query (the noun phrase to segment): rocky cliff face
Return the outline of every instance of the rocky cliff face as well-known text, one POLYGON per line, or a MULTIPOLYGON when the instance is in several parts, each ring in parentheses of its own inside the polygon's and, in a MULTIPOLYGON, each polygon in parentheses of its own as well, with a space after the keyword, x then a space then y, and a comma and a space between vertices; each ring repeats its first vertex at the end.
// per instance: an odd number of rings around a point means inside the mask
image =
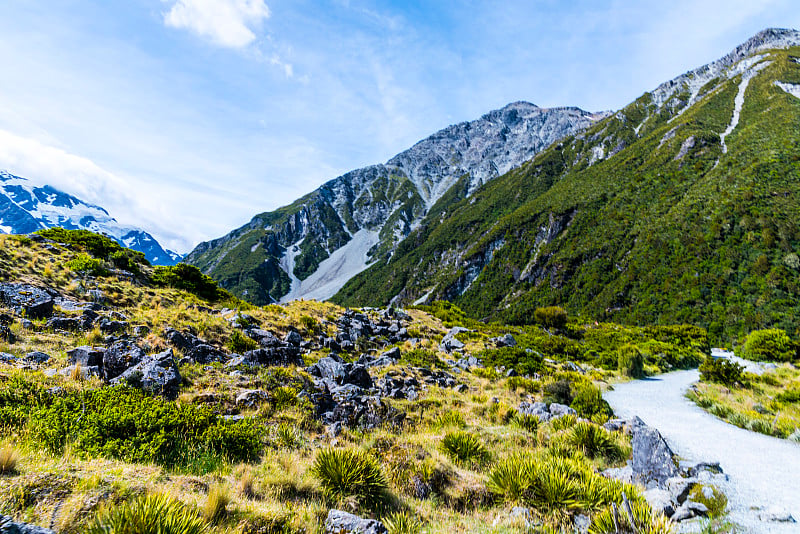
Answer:
POLYGON ((226 288, 257 303, 296 298, 328 298, 353 276, 380 258, 388 258, 397 246, 453 187, 460 183, 457 199, 470 194, 483 184, 518 166, 558 139, 584 129, 604 116, 573 108, 544 109, 525 102, 517 102, 487 114, 475 121, 454 125, 440 131, 382 164, 355 170, 333 180, 289 206, 256 216, 246 225, 221 238, 198 245, 185 259, 216 279, 226 288))
POLYGON ((123 246, 142 252, 151 263, 161 265, 173 265, 182 258, 176 253, 164 249, 153 236, 141 229, 121 225, 101 207, 89 204, 64 192, 47 185, 36 186, 26 179, 0 170, 0 232, 8 234, 26 234, 42 229, 54 227, 62 227, 68 229, 85 229, 108 235, 123 246))

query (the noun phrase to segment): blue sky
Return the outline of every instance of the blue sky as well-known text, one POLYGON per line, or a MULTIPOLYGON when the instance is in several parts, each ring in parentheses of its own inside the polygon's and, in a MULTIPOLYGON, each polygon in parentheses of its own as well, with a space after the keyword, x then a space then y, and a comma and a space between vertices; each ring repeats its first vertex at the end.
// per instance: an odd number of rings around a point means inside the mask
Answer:
POLYGON ((250 0, 2 0, 0 14, 0 167, 38 182, 49 183, 105 207, 122 222, 143 226, 170 247, 185 253, 199 241, 216 237, 248 221, 254 214, 284 205, 348 170, 385 160, 448 124, 473 119, 513 101, 526 100, 543 107, 573 105, 594 111, 619 108, 662 82, 719 57, 766 26, 800 28, 800 13, 794 0, 573 1, 492 1, 250 0))

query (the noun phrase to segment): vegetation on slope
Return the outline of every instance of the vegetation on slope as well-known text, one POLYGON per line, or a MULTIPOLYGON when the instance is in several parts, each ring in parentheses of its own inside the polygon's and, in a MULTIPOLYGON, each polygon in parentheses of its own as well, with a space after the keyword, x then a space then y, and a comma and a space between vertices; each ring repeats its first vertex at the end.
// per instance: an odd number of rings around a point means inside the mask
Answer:
POLYGON ((798 326, 797 251, 800 239, 796 198, 800 191, 800 100, 774 85, 773 81, 800 83, 800 65, 791 59, 800 49, 770 51, 769 65, 750 81, 738 126, 726 140, 727 153, 722 153, 719 135, 730 123, 740 78, 714 80, 701 89, 699 101, 679 115, 675 112, 688 100, 688 93, 677 93, 657 111, 647 95, 587 131, 550 147, 523 167, 493 181, 471 196, 425 222, 404 241, 393 256, 352 279, 333 300, 341 304, 382 305, 394 298, 407 303, 422 297, 452 300, 473 317, 527 324, 536 308, 555 304, 602 319, 633 324, 693 323, 707 328, 713 341, 736 339, 751 329, 772 326, 794 333, 798 326), (605 159, 596 159, 601 147, 605 159))

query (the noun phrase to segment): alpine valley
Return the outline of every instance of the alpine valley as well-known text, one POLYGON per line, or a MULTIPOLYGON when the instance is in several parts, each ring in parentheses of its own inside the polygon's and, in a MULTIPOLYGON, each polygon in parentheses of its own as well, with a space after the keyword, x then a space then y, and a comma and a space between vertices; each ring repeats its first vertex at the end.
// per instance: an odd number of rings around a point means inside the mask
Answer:
POLYGON ((800 34, 793 30, 768 29, 756 35, 721 59, 670 80, 613 114, 590 114, 574 108, 544 109, 517 102, 474 121, 444 129, 382 165, 357 170, 333 180, 290 206, 254 217, 249 224, 217 240, 199 245, 186 259, 235 293, 258 303, 281 298, 328 298, 345 305, 417 304, 450 299, 473 317, 525 322, 536 307, 557 304, 603 319, 643 324, 689 322, 707 327, 713 339, 739 335, 770 324, 793 332, 798 326, 798 196, 800 183, 800 34))

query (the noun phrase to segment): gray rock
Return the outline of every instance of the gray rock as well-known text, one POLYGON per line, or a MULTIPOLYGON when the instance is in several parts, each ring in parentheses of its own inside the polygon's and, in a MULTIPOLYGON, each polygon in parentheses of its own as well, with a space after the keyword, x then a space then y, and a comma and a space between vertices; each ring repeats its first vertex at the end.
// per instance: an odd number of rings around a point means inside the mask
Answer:
POLYGON ((251 351, 247 351, 244 356, 256 362, 260 365, 269 366, 279 366, 302 365, 303 361, 298 348, 294 346, 279 346, 262 348, 251 351))
POLYGON ((17 314, 22 315, 29 319, 40 319, 50 317, 53 313, 54 300, 52 295, 46 290, 28 284, 16 283, 5 283, 0 285, 0 301, 13 308, 17 314))
POLYGON ((324 534, 388 534, 388 531, 382 523, 376 520, 366 519, 360 517, 340 510, 330 510, 324 524, 324 534))
POLYGON ((770 508, 759 513, 759 519, 766 522, 794 523, 798 522, 787 510, 776 508, 770 508))
POLYGON ((91 366, 101 367, 103 364, 103 360, 105 349, 96 347, 84 346, 80 346, 67 352, 68 360, 69 364, 79 364, 84 367, 91 366))
POLYGON ((0 515, 0 534, 54 534, 53 530, 20 522, 16 522, 9 516, 0 515))
POLYGON ((26 354, 24 359, 29 362, 39 364, 45 363, 51 359, 49 355, 43 352, 38 351, 34 351, 26 354))
POLYGON ((268 399, 267 393, 260 389, 249 389, 241 392, 236 398, 236 404, 238 407, 249 408, 254 408, 268 399))
POLYGON ((568 415, 577 415, 577 412, 572 408, 568 406, 562 404, 556 403, 551 403, 549 406, 549 411, 552 417, 550 418, 559 418, 568 415))
POLYGON ((128 369, 122 374, 111 381, 112 384, 126 383, 132 386, 137 387, 154 394, 159 394, 170 399, 177 398, 181 378, 174 360, 172 348, 161 353, 147 356, 138 364, 128 369))
MULTIPOLYGON (((100 367, 96 366, 86 366, 80 365, 80 374, 82 378, 86 379, 90 377, 95 376, 99 377, 101 373, 100 367)), ((71 365, 57 372, 64 376, 72 376, 75 371, 77 365, 71 365)))
POLYGON ((193 346, 192 348, 185 352, 185 356, 197 363, 206 364, 213 362, 221 362, 226 361, 228 357, 225 352, 211 345, 202 343, 193 346))
POLYGON ((292 330, 285 335, 283 340, 284 342, 294 346, 299 346, 303 341, 302 337, 297 331, 292 330))
POLYGON ((102 364, 103 378, 107 381, 114 379, 130 368, 140 363, 146 356, 145 351, 130 341, 124 340, 113 343, 104 353, 102 359, 102 364))
POLYGON ((657 429, 647 426, 639 417, 635 417, 631 425, 632 433, 632 457, 631 464, 635 480, 648 487, 663 484, 667 479, 678 476, 680 472, 674 459, 674 454, 657 429))
POLYGON ((546 404, 542 402, 535 402, 531 403, 527 402, 521 402, 518 408, 518 413, 525 415, 532 415, 537 417, 543 423, 548 421, 551 419, 551 415, 546 404))
POLYGON ((707 506, 701 503, 696 502, 689 500, 684 503, 687 508, 693 512, 695 516, 699 516, 703 517, 707 515, 709 510, 708 510, 707 506))
POLYGON ((99 321, 98 326, 101 331, 105 334, 110 335, 119 334, 125 332, 128 327, 128 322, 125 321, 113 320, 104 317, 99 321))
POLYGON ((511 334, 507 333, 505 335, 489 339, 490 341, 495 343, 499 347, 513 347, 517 345, 515 338, 511 334))
POLYGON ((85 325, 82 319, 74 317, 51 317, 45 325, 45 329, 52 330, 79 331, 85 329, 85 325))
POLYGON ((688 496, 692 489, 699 481, 695 478, 685 478, 678 476, 667 479, 662 485, 672 496, 672 498, 677 504, 682 505, 687 500, 688 496))
POLYGON ((455 336, 460 333, 465 332, 469 332, 469 329, 462 327, 453 327, 444 337, 439 345, 439 349, 446 352, 451 352, 455 350, 461 349, 464 347, 464 343, 457 339, 455 336))

